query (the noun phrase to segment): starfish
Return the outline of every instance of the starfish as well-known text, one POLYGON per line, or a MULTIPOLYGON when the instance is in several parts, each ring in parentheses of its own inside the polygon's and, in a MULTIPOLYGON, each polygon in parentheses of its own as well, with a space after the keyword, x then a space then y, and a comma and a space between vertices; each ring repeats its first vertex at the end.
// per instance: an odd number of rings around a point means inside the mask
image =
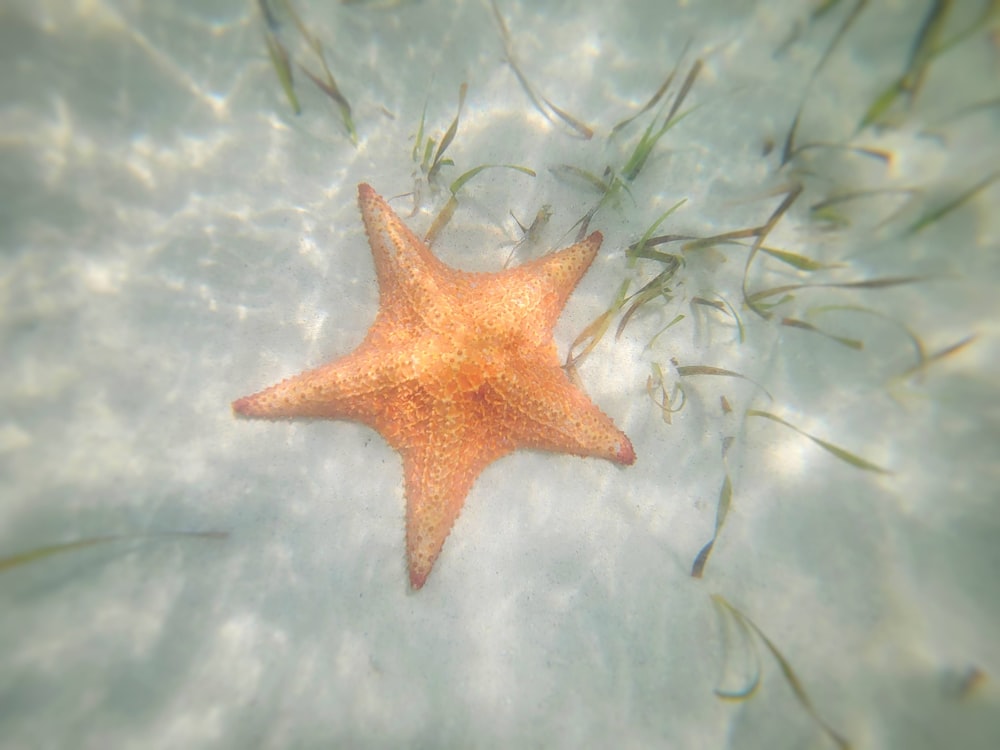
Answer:
POLYGON ((492 462, 516 450, 526 448, 604 458, 620 464, 633 464, 636 455, 627 436, 570 380, 560 364, 551 332, 570 294, 592 262, 603 240, 596 231, 581 242, 516 268, 496 273, 466 273, 442 264, 368 184, 359 185, 359 204, 375 263, 379 292, 379 311, 365 339, 352 353, 232 403, 233 412, 239 416, 272 419, 311 418, 354 420, 374 428, 403 459, 406 502, 406 545, 410 583, 415 590, 424 584, 477 476, 492 462))

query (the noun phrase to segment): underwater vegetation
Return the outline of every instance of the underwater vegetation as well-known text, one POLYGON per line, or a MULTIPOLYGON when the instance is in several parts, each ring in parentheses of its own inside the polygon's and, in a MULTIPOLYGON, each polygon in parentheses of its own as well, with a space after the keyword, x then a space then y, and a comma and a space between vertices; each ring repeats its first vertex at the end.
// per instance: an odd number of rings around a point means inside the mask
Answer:
MULTIPOLYGON (((807 692, 825 678, 795 669, 796 653, 785 653, 763 615, 740 603, 738 592, 724 590, 720 556, 741 501, 740 463, 758 462, 761 445, 780 435, 784 446, 800 444, 818 461, 874 482, 888 482, 898 475, 887 434, 837 436, 823 429, 823 413, 802 413, 781 391, 735 364, 764 331, 782 341, 814 340, 861 363, 878 361, 887 372, 884 391, 902 404, 921 392, 923 380, 938 367, 976 348, 982 334, 977 330, 945 335, 882 303, 895 290, 917 286, 929 295, 948 278, 900 268, 870 274, 849 255, 815 252, 800 230, 834 239, 862 227, 873 235, 905 240, 929 233, 959 212, 974 210, 1000 178, 1000 170, 989 164, 960 183, 902 182, 890 174, 898 159, 884 135, 905 128, 945 139, 953 124, 1000 107, 1000 98, 976 99, 936 111, 921 98, 928 80, 952 52, 997 35, 1000 1, 981 1, 972 12, 949 0, 925 3, 907 58, 892 78, 878 82, 876 96, 848 118, 853 126, 835 138, 815 135, 808 113, 828 81, 829 62, 848 45, 872 6, 867 0, 819 0, 773 55, 784 55, 821 39, 796 111, 785 117, 782 135, 762 149, 768 180, 752 192, 753 221, 734 223, 711 233, 691 229, 698 198, 685 197, 644 215, 656 186, 648 178, 682 142, 681 122, 714 103, 704 92, 712 60, 692 40, 658 71, 643 99, 614 113, 608 128, 573 110, 574 93, 535 75, 500 0, 489 2, 497 50, 524 97, 518 106, 539 117, 560 137, 589 145, 600 155, 601 163, 538 163, 527 153, 513 163, 457 155, 468 120, 466 102, 478 92, 465 82, 436 101, 428 92, 422 112, 397 115, 374 103, 377 81, 352 80, 339 66, 336 31, 315 26, 295 0, 254 0, 255 17, 262 43, 259 51, 279 116, 293 118, 318 105, 329 109, 330 136, 356 150, 364 141, 366 113, 382 108, 379 116, 408 118, 413 143, 398 143, 398 159, 412 165, 412 212, 425 208, 433 215, 423 239, 432 246, 488 175, 499 181, 550 176, 567 194, 586 196, 585 208, 567 219, 542 202, 515 219, 518 233, 505 262, 534 253, 545 230, 555 223, 578 240, 609 217, 631 216, 634 230, 628 241, 604 250, 615 258, 602 311, 576 331, 563 365, 570 378, 588 357, 631 357, 623 341, 637 342, 645 362, 645 382, 621 382, 660 431, 670 434, 678 414, 696 404, 725 428, 717 444, 719 472, 705 479, 712 491, 703 499, 713 512, 704 527, 704 542, 683 569, 701 586, 715 616, 720 674, 714 694, 727 703, 749 702, 769 688, 768 674, 780 677, 823 741, 840 748, 852 747, 850 737, 807 692), (670 345, 681 338, 726 342, 709 357, 679 360, 670 345), (892 332, 905 355, 888 357, 870 345, 869 326, 892 332), (427 116, 445 102, 450 120, 427 116), (712 270, 724 265, 739 272, 713 275, 712 270), (865 164, 865 169, 830 169, 844 164, 865 164)), ((233 543, 229 531, 139 531, 75 538, 71 528, 62 539, 24 550, 0 550, 0 575, 10 576, 99 546, 141 554, 152 542, 208 540, 233 543)), ((953 695, 957 701, 974 694, 991 676, 974 664, 955 676, 953 695)), ((357 13, 385 13, 415 3, 342 1, 357 13)), ((640 452, 639 461, 663 460, 640 452)))
MULTIPOLYGON (((639 319, 665 321, 644 343, 643 351, 654 354, 644 392, 666 427, 693 397, 705 401, 699 391, 702 380, 749 382, 758 394, 743 408, 742 429, 724 437, 719 445, 723 468, 711 535, 691 563, 690 575, 711 587, 711 554, 725 539, 725 523, 740 497, 727 461, 734 444, 763 429, 753 425, 763 421, 812 443, 846 470, 886 477, 894 473, 878 447, 844 447, 800 426, 764 386, 721 362, 683 362, 658 356, 670 336, 693 335, 693 326, 730 331, 733 347, 753 347, 743 318, 749 314, 775 326, 822 338, 863 355, 867 345, 862 335, 841 333, 843 320, 872 319, 890 325, 910 346, 913 357, 886 381, 886 391, 901 399, 928 369, 974 344, 978 334, 971 332, 957 341, 927 344, 934 332, 915 331, 907 320, 881 310, 878 294, 898 286, 932 284, 943 279, 908 273, 868 277, 853 272, 850 259, 814 258, 806 251, 776 244, 769 239, 794 211, 796 223, 806 221, 829 233, 852 229, 854 206, 873 200, 892 207, 873 225, 873 231, 904 238, 926 230, 974 200, 1000 177, 998 169, 945 196, 926 186, 843 184, 824 178, 812 154, 831 153, 892 167, 895 157, 890 149, 872 144, 872 134, 906 126, 934 64, 957 46, 992 32, 1000 14, 1000 2, 984 2, 975 17, 955 20, 953 1, 930 2, 903 69, 856 118, 857 127, 837 141, 810 139, 802 121, 815 91, 823 86, 826 66, 864 18, 868 0, 816 2, 810 15, 774 54, 779 55, 812 36, 826 36, 782 143, 760 223, 703 236, 668 229, 682 221, 689 199, 681 199, 650 221, 645 230, 621 251, 627 261, 607 309, 583 328, 570 346, 564 367, 569 375, 607 338, 619 341, 639 319), (687 278, 688 268, 707 257, 742 258, 740 286, 690 292, 698 287, 687 278), (831 301, 829 293, 845 292, 844 302, 831 301), (819 290, 826 293, 814 303, 810 297, 819 290)), ((490 2, 505 61, 525 94, 526 104, 567 137, 603 143, 604 152, 615 156, 600 173, 572 163, 546 165, 550 173, 569 188, 592 195, 592 204, 569 228, 578 241, 603 214, 641 203, 635 192, 647 167, 664 151, 675 127, 707 102, 699 101, 698 82, 706 63, 685 47, 647 100, 604 132, 557 103, 561 93, 532 79, 519 60, 517 39, 505 19, 501 2, 490 2)), ((852 743, 821 716, 786 654, 748 615, 719 592, 708 593, 717 615, 725 653, 717 695, 726 701, 750 701, 762 684, 760 645, 773 659, 802 709, 835 747, 848 748, 852 743)), ((459 191, 484 170, 500 167, 535 177, 535 165, 489 164, 459 166, 445 154, 460 135, 460 119, 469 88, 461 85, 456 115, 440 137, 427 136, 426 105, 415 131, 411 156, 414 163, 413 211, 440 193, 446 197, 424 238, 432 243, 460 207, 459 191), (457 170, 449 182, 444 173, 457 170)), ((550 206, 542 205, 528 228, 515 217, 523 236, 511 251, 511 256, 553 217, 550 206)), ((993 100, 973 102, 941 118, 945 122, 998 105, 993 100)), ((720 416, 730 415, 739 400, 723 391, 718 397, 720 416)))

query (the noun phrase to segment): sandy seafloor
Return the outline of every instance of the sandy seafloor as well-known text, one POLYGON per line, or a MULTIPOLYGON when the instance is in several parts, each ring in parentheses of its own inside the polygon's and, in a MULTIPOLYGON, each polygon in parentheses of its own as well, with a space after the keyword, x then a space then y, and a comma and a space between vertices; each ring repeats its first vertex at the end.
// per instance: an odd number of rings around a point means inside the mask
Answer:
MULTIPOLYGON (((0 11, 0 559, 0 748, 385 747, 836 747, 799 700, 766 643, 712 601, 717 595, 755 624, 787 662, 818 717, 857 748, 996 748, 1000 731, 1000 512, 998 508, 1000 184, 994 182, 916 232, 919 219, 990 177, 1000 160, 998 26, 982 27, 935 57, 911 103, 893 107, 882 126, 858 127, 872 100, 904 72, 930 3, 870 2, 810 84, 810 75, 855 3, 840 2, 816 20, 809 2, 499 2, 521 70, 546 97, 596 131, 587 141, 539 115, 507 63, 488 3, 427 0, 392 8, 300 0, 295 4, 353 107, 359 143, 350 143, 333 103, 295 68, 302 113, 294 116, 269 61, 257 5, 239 1, 7 0, 0 11), (469 182, 434 251, 461 269, 499 270, 539 206, 552 205, 552 220, 513 256, 519 262, 571 241, 574 223, 598 198, 592 187, 551 168, 620 169, 657 108, 609 140, 614 124, 639 111, 679 60, 676 88, 696 58, 705 64, 682 109, 690 113, 665 135, 622 197, 593 218, 606 243, 556 328, 560 351, 611 303, 623 278, 636 291, 664 268, 652 259, 629 264, 623 252, 672 204, 687 199, 657 232, 702 236, 763 224, 795 180, 806 189, 769 235, 767 245, 839 267, 809 272, 760 255, 750 269, 750 292, 786 284, 922 277, 894 288, 804 288, 766 320, 745 307, 741 289, 748 242, 689 252, 666 297, 642 306, 616 341, 618 320, 578 371, 588 392, 630 435, 639 458, 633 467, 524 451, 492 465, 477 482, 424 590, 409 592, 405 576, 401 462, 376 434, 355 424, 236 421, 230 401, 353 348, 374 316, 378 290, 356 203, 356 184, 367 180, 406 216, 413 209, 413 137, 426 102, 427 134, 439 138, 453 117, 461 81, 469 94, 448 165, 407 222, 422 233, 445 202, 449 180, 482 163, 521 163, 538 175, 488 170, 469 182), (646 391, 654 362, 673 388, 681 365, 722 367, 749 377, 684 376, 686 403, 668 425, 646 391), (892 473, 865 472, 752 409, 767 411, 892 473), (732 505, 701 578, 690 577, 694 557, 711 537, 727 471, 732 505), (10 557, 51 545, 114 535, 123 538, 11 565, 10 557), (974 334, 972 344, 901 378, 916 361, 909 330, 931 355, 974 334), (782 167, 783 141, 802 102, 796 143, 813 145, 782 167), (714 691, 747 687, 759 666, 760 685, 747 701, 721 700, 714 691), (699 297, 732 303, 745 328, 742 342, 731 315, 691 301, 699 297), (833 205, 835 217, 811 209, 825 198, 870 191, 833 205), (785 324, 800 319, 864 348, 785 324), (211 530, 223 538, 169 536, 211 530)), ((945 42, 973 24, 986 3, 956 3, 940 36, 945 42)), ((286 16, 278 36, 296 60, 318 67, 286 16)))

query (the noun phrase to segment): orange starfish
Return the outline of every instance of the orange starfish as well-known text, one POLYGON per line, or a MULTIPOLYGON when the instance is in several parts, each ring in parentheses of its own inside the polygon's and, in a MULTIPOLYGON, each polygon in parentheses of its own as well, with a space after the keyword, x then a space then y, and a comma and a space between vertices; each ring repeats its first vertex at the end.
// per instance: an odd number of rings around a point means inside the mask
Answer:
POLYGON ((572 290, 593 261, 603 237, 598 231, 572 246, 516 268, 498 273, 465 273, 444 265, 368 184, 359 185, 359 203, 375 263, 380 299, 378 314, 364 341, 353 353, 232 403, 236 415, 274 419, 302 417, 356 420, 373 428, 402 456, 405 476, 407 555, 412 588, 422 588, 476 477, 491 462, 522 447, 604 458, 622 464, 633 464, 636 455, 628 438, 567 376, 561 367, 551 332, 572 290))

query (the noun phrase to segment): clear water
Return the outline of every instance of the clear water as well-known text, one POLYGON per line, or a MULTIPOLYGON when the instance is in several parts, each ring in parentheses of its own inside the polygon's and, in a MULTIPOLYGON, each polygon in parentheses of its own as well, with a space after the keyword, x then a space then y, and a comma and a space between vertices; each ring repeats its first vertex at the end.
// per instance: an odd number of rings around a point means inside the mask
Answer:
MULTIPOLYGON (((998 113, 996 25, 975 27, 985 3, 954 3, 937 45, 977 28, 933 59, 912 102, 896 101, 882 126, 858 127, 872 102, 906 70, 929 9, 905 3, 871 3, 812 75, 854 4, 841 2, 817 19, 809 2, 499 2, 519 68, 546 98, 596 131, 588 141, 534 107, 509 65, 488 3, 427 0, 388 7, 300 1, 295 5, 352 105, 359 144, 347 139, 335 104, 295 68, 301 115, 293 115, 267 55, 262 18, 254 2, 14 2, 0 14, 0 494, 0 747, 833 747, 824 724, 857 747, 994 747, 1000 735, 1000 576, 998 324, 998 113), (612 302, 624 278, 635 292, 664 269, 655 259, 629 264, 624 253, 668 207, 685 201, 656 232, 702 237, 764 224, 795 182, 805 188, 764 244, 835 268, 806 271, 760 254, 748 273, 749 293, 792 284, 920 277, 920 281, 881 288, 800 288, 766 320, 742 304, 749 241, 689 251, 666 296, 644 304, 615 341, 617 321, 578 372, 586 390, 631 435, 639 460, 628 469, 566 456, 520 453, 492 465, 479 479, 425 589, 406 589, 400 459, 373 433, 352 424, 273 424, 233 420, 231 400, 353 348, 378 305, 373 271, 354 197, 358 181, 393 197, 414 190, 413 138, 426 104, 426 134, 439 138, 454 117, 460 83, 470 85, 460 127, 434 190, 425 188, 410 225, 423 233, 445 202, 449 181, 481 163, 519 163, 537 172, 485 171, 461 189, 459 209, 434 246, 445 262, 466 269, 499 269, 541 205, 554 211, 535 242, 517 246, 515 263, 568 243, 598 192, 552 167, 622 168, 658 106, 609 139, 613 125, 638 112, 677 64, 673 93, 696 59, 704 65, 681 110, 690 112, 659 141, 636 179, 592 219, 606 243, 556 328, 561 351, 612 302), (687 395, 668 425, 646 390, 654 364, 687 395), (712 532, 726 475, 732 503, 700 579, 689 573, 712 532), (863 470, 788 427, 746 411, 765 411, 892 474, 863 470), (930 356, 974 334, 974 342, 901 378, 918 360, 911 332, 930 356), (746 378, 679 374, 673 364, 730 369, 746 378), (767 642, 786 660, 815 713, 805 710, 767 642), (780 165, 785 138, 801 105, 795 159, 780 165), (715 691, 746 689, 759 671, 760 685, 746 700, 720 700, 715 691), (47 546, 110 536, 122 538, 44 555, 47 546), (981 182, 984 187, 933 222, 919 223, 981 182), (727 300, 743 324, 742 338, 731 313, 692 300, 727 300), (826 199, 857 192, 864 196, 812 210, 826 199), (783 320, 801 320, 862 349, 783 320), (224 538, 168 535, 212 531, 224 538)), ((293 57, 318 71, 315 59, 285 14, 278 37, 293 57)), ((405 216, 413 198, 393 201, 405 216)))

